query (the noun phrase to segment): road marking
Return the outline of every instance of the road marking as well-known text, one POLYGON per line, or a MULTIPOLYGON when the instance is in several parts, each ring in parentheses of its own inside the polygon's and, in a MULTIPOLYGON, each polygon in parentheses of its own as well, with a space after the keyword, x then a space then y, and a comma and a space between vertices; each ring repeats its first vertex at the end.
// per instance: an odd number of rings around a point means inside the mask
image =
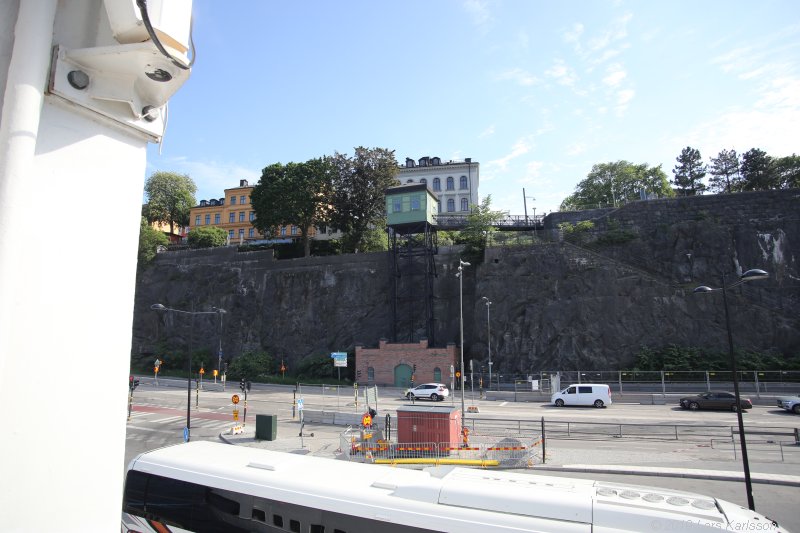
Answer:
POLYGON ((498 405, 502 407, 507 405, 508 403, 509 402, 505 401, 500 404, 498 405))
POLYGON ((160 423, 171 422, 181 420, 185 419, 184 418, 183 416, 172 416, 174 417, 170 417, 151 421, 151 423, 160 423))

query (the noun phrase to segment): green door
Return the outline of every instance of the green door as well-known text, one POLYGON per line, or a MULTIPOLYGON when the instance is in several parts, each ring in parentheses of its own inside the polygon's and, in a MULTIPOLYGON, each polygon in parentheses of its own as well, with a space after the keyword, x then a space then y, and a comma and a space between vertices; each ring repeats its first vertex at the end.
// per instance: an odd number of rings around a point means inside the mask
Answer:
POLYGON ((412 369, 409 365, 404 364, 400 364, 395 367, 394 372, 394 386, 401 388, 406 388, 410 387, 411 383, 412 369))

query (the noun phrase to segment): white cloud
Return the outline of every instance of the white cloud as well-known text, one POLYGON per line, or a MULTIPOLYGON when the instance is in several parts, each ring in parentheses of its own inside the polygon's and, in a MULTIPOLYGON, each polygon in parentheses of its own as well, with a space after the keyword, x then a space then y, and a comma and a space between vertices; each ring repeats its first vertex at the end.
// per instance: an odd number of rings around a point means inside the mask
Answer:
POLYGON ((579 155, 586 151, 586 147, 585 143, 575 143, 568 147, 566 154, 571 157, 579 155))
POLYGON ((561 59, 556 59, 553 66, 545 72, 546 77, 553 78, 557 83, 570 87, 574 85, 578 78, 573 68, 568 65, 561 59))
POLYGON ((492 17, 488 7, 488 3, 480 0, 466 0, 463 5, 465 9, 472 19, 474 26, 484 29, 491 23, 492 17))
POLYGON ((238 186, 241 179, 246 179, 251 185, 257 183, 261 175, 261 171, 247 168, 231 163, 189 160, 183 157, 167 158, 156 166, 148 164, 148 171, 163 170, 187 174, 197 186, 197 200, 205 199, 220 198, 224 196, 224 189, 238 186))
POLYGON ((607 70, 607 75, 602 80, 604 84, 610 87, 615 87, 619 85, 626 78, 627 74, 624 68, 619 63, 615 63, 608 66, 607 70))
POLYGON ((485 138, 493 136, 495 132, 495 125, 491 125, 478 135, 478 138, 482 139, 485 138))
POLYGON ((496 80, 501 81, 511 80, 522 86, 529 86, 537 84, 539 81, 535 76, 520 68, 514 68, 498 74, 495 78, 496 80))
POLYGON ((629 13, 613 21, 609 27, 600 35, 589 40, 588 45, 590 51, 595 52, 601 51, 616 41, 624 39, 627 35, 627 24, 632 19, 633 15, 629 13))
POLYGON ((635 95, 635 91, 632 89, 622 89, 617 94, 617 105, 622 106, 626 105, 632 100, 635 95))
POLYGON ((513 146, 508 154, 498 159, 492 160, 486 164, 490 171, 503 171, 507 170, 509 163, 513 160, 529 152, 534 145, 532 136, 527 136, 518 140, 513 146))

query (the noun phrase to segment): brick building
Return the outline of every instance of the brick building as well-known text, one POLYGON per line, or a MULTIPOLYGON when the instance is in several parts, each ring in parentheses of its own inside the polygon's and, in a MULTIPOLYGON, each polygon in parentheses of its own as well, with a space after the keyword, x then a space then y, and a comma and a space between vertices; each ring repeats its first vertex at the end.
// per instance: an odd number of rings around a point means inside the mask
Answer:
POLYGON ((386 385, 404 388, 410 386, 412 374, 415 384, 431 382, 449 383, 451 376, 451 366, 458 367, 456 344, 451 342, 444 348, 428 348, 428 339, 422 339, 418 343, 400 344, 389 344, 386 339, 380 339, 378 348, 366 348, 357 345, 355 355, 356 374, 359 382, 371 385, 386 385))

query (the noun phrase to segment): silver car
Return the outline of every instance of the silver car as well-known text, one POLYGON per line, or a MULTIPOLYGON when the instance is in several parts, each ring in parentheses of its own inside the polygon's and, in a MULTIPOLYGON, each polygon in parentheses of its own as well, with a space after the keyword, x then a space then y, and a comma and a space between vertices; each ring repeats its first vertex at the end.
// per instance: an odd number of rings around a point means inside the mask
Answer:
POLYGON ((781 408, 792 412, 796 414, 800 414, 800 394, 797 395, 781 397, 777 398, 777 405, 781 408))

